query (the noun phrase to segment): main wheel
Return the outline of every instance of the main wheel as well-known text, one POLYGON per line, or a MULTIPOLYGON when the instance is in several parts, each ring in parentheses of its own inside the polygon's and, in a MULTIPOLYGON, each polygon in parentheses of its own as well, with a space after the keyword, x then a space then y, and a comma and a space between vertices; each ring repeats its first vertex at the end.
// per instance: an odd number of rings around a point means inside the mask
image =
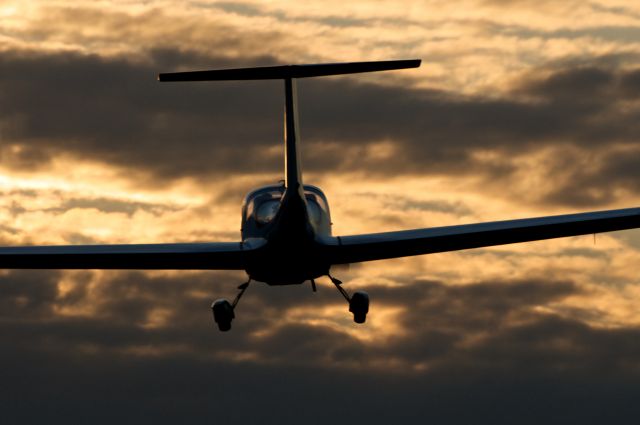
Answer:
POLYGON ((355 292, 351 298, 349 305, 349 311, 353 313, 354 317, 354 322, 361 324, 361 323, 365 323, 367 314, 369 309, 369 295, 365 292, 359 291, 355 292))
POLYGON ((231 323, 234 317, 235 317, 233 308, 229 301, 225 299, 219 299, 214 302, 211 307, 214 319, 218 326, 220 331, 225 332, 231 330, 231 323))
POLYGON ((354 313, 354 317, 353 319, 355 323, 362 324, 366 322, 366 313, 360 313, 358 314, 354 313))
POLYGON ((231 328, 231 321, 221 321, 217 322, 218 327, 221 332, 226 332, 230 330, 231 328))

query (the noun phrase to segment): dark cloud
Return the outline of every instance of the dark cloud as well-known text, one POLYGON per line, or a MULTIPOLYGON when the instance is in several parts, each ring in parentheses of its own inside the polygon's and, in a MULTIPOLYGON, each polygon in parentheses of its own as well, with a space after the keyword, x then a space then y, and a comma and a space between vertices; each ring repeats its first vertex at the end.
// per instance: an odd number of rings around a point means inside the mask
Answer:
POLYGON ((589 164, 589 160, 577 167, 576 162, 580 162, 576 157, 584 156, 568 150, 548 162, 550 174, 562 176, 564 183, 558 184, 543 196, 541 200, 547 203, 560 205, 567 204, 585 207, 596 205, 605 205, 616 200, 618 196, 615 191, 625 190, 629 193, 638 193, 640 189, 640 169, 637 158, 640 153, 640 149, 635 146, 631 148, 604 152, 601 157, 594 163, 589 164))
MULTIPOLYGON (((640 118, 634 100, 640 88, 638 70, 622 68, 613 61, 593 59, 594 64, 558 64, 532 72, 514 84, 510 94, 500 99, 464 96, 442 91, 365 84, 353 79, 329 78, 299 82, 304 164, 309 171, 360 170, 369 174, 395 175, 399 173, 472 175, 488 182, 509 181, 519 170, 511 158, 549 148, 554 150, 548 161, 549 177, 558 180, 550 192, 528 194, 527 199, 554 204, 587 207, 615 202, 618 192, 609 189, 616 186, 638 194, 634 157, 607 150, 620 143, 637 149, 640 118), (393 141, 393 152, 385 156, 372 154, 376 143, 393 141), (577 157, 596 156, 595 166, 586 167, 577 157), (492 152, 492 161, 477 159, 481 152, 492 152)), ((227 57, 208 57, 201 53, 164 48, 150 51, 151 61, 136 61, 70 53, 42 54, 8 51, 1 57, 0 75, 3 137, 9 142, 3 146, 1 159, 4 165, 22 170, 45 166, 51 157, 61 154, 93 159, 124 167, 139 184, 154 184, 169 179, 192 177, 213 180, 228 173, 253 172, 280 174, 282 156, 274 149, 281 141, 281 83, 273 82, 160 84, 152 78, 159 71, 190 68, 267 65, 276 62, 272 57, 245 58, 239 63, 227 57)))
POLYGON ((552 99, 565 102, 576 101, 592 102, 596 101, 601 102, 603 95, 607 95, 614 81, 614 75, 606 70, 600 68, 590 67, 575 69, 561 70, 545 78, 534 80, 524 87, 525 91, 534 95, 543 97, 545 99, 552 99), (580 93, 579 97, 575 96, 580 93))
MULTIPOLYGON (((443 282, 418 280, 393 288, 369 284, 372 303, 371 322, 389 306, 400 312, 379 332, 396 331, 371 336, 372 323, 359 330, 362 341, 351 333, 346 303, 324 279, 315 295, 307 285, 277 288, 254 283, 240 305, 233 332, 224 335, 216 331, 208 306, 218 296, 232 297, 244 274, 220 272, 171 274, 21 271, 0 276, 0 409, 6 423, 198 423, 217 420, 226 423, 389 423, 418 421, 455 424, 630 423, 638 416, 640 334, 636 327, 599 328, 588 325, 602 318, 591 309, 561 307, 564 298, 583 294, 580 283, 545 278, 449 285, 443 282), (325 317, 316 307, 339 306, 340 317, 325 317)), ((512 84, 514 88, 501 99, 403 87, 386 87, 343 78, 300 82, 305 163, 311 171, 360 171, 380 176, 404 174, 454 174, 509 181, 518 170, 511 158, 547 148, 556 153, 549 167, 559 184, 549 194, 532 194, 549 203, 590 205, 615 201, 608 189, 615 186, 637 194, 637 167, 630 152, 637 151, 637 115, 638 71, 595 63, 544 68, 512 84), (390 158, 367 154, 375 143, 391 141, 396 150, 390 158), (590 152, 598 159, 592 169, 576 165, 575 157, 590 152), (477 159, 478 152, 495 153, 491 161, 477 159)), ((161 85, 153 80, 158 71, 273 64, 275 57, 233 58, 167 48, 148 51, 147 59, 61 53, 5 52, 0 57, 1 163, 24 171, 46 166, 53 156, 68 155, 125 167, 135 183, 160 185, 183 177, 195 177, 206 183, 240 172, 280 172, 282 156, 266 150, 281 141, 282 86, 275 82, 161 85)), ((105 212, 165 211, 165 206, 103 198, 75 198, 63 202, 51 212, 72 208, 96 208, 105 212)), ((400 196, 381 200, 391 207, 466 214, 466 205, 400 196)), ((214 48, 245 41, 232 32, 211 40, 214 48)), ((124 29, 113 36, 125 40, 128 18, 110 25, 124 29)), ((99 12, 75 18, 103 24, 99 12)), ((7 208, 16 216, 29 210, 17 202, 7 208)), ((2 194, 37 198, 37 190, 2 194)), ((221 199, 247 188, 229 186, 221 199)), ((593 250, 581 250, 568 255, 596 256, 593 250)), ((73 234, 69 240, 82 243, 82 236, 73 234)), ((16 230, 6 225, 0 231, 10 234, 16 230)), ((205 239, 217 239, 204 230, 205 239)))
MULTIPOLYGON (((218 174, 231 167, 223 164, 237 164, 259 172, 276 159, 259 152, 279 138, 279 92, 273 85, 267 84, 256 94, 255 83, 244 84, 198 85, 188 84, 162 85, 155 80, 157 72, 163 70, 151 64, 141 65, 121 60, 71 54, 49 55, 16 54, 3 56, 2 79, 3 138, 8 142, 14 142, 27 152, 35 151, 51 155, 66 153, 130 167, 132 172, 141 171, 168 178, 211 173, 218 174), (246 155, 247 146, 255 147, 255 155, 246 155), (245 119, 251 120, 252 126, 244 126, 245 119)), ((165 52, 158 52, 162 63, 171 57, 165 52)), ((180 59, 184 55, 175 54, 173 59, 180 59)), ((219 66, 213 60, 210 66, 219 66)), ((175 63, 169 70, 178 68, 175 63)))
POLYGON ((636 328, 596 329, 576 320, 539 312, 534 307, 556 302, 581 290, 570 281, 545 282, 541 280, 483 282, 455 287, 432 281, 417 281, 403 287, 393 288, 371 285, 372 317, 387 305, 404 307, 397 324, 402 332, 369 344, 328 326, 285 321, 290 310, 332 303, 344 304, 337 292, 323 285, 315 295, 306 287, 275 288, 253 285, 239 308, 233 333, 219 334, 211 322, 208 293, 232 295, 235 273, 200 273, 168 278, 139 273, 109 273, 89 292, 92 273, 78 273, 73 279, 83 290, 60 293, 55 286, 61 275, 44 272, 14 272, 1 281, 0 360, 3 382, 0 404, 6 420, 23 423, 86 421, 94 423, 125 422, 194 423, 212 415, 223 417, 226 423, 246 423, 258 419, 265 423, 350 423, 355 421, 386 424, 392 417, 452 423, 534 423, 599 422, 605 418, 624 422, 638 414, 633 394, 638 387, 637 360, 640 347, 636 328), (91 317, 58 316, 55 308, 81 306, 88 302, 98 308, 91 317), (169 320, 159 327, 147 327, 147 315, 157 308, 169 309, 169 320))
MULTIPOLYGON (((194 68, 203 61, 212 67, 232 65, 228 58, 205 58, 200 54, 165 49, 152 52, 155 61, 144 63, 72 54, 41 55, 18 53, 4 55, 2 69, 4 138, 20 149, 5 147, 4 163, 26 169, 47 161, 49 155, 69 153, 127 167, 133 171, 163 179, 190 176, 211 177, 237 171, 264 172, 280 170, 281 156, 266 150, 281 143, 281 86, 274 82, 160 85, 152 77, 159 70, 176 69, 185 63, 194 68)), ((637 144, 638 111, 630 105, 620 108, 620 102, 635 98, 638 72, 598 66, 577 66, 532 74, 515 86, 512 97, 497 100, 461 96, 439 91, 386 87, 340 79, 300 81, 302 135, 306 144, 305 164, 309 170, 346 169, 382 173, 473 173, 493 179, 507 179, 517 170, 508 157, 538 150, 544 146, 569 145, 596 152, 616 143, 637 144), (372 143, 393 139, 396 150, 390 158, 366 155, 372 143), (487 150, 497 153, 492 161, 478 161, 474 153, 487 150)), ((544 199, 574 204, 595 204, 609 202, 575 190, 587 182, 577 181, 558 190, 578 193, 575 199, 552 193, 544 199)), ((591 189, 631 180, 633 175, 620 173, 620 168, 605 163, 600 170, 609 172, 589 182, 591 189)), ((235 66, 274 63, 273 58, 256 58, 235 66)))
POLYGON ((324 82, 309 82, 310 90, 302 90, 302 104, 309 117, 327 125, 308 126, 303 120, 304 135, 311 139, 339 141, 326 150, 332 153, 322 165, 327 168, 335 167, 341 148, 348 152, 341 164, 344 169, 366 169, 369 173, 391 175, 399 173, 472 175, 504 192, 504 186, 521 177, 523 170, 510 159, 549 150, 543 166, 554 185, 544 193, 540 187, 526 192, 524 198, 540 203, 591 207, 615 201, 619 195, 611 188, 623 188, 637 194, 636 170, 640 169, 632 152, 637 152, 639 112, 632 102, 636 88, 637 71, 601 66, 574 65, 534 71, 515 85, 509 96, 499 100, 457 96, 442 92, 414 90, 408 92, 395 88, 366 87, 342 82, 338 101, 332 108, 322 102, 310 102, 306 98, 321 98, 320 90, 312 92, 324 82), (380 158, 366 155, 367 141, 394 140, 396 149, 391 157, 380 158), (493 154, 488 160, 476 154, 488 151, 493 154), (626 145, 626 150, 616 150, 617 145, 626 145), (347 102, 340 97, 346 92, 347 102), (370 117, 385 117, 382 121, 370 117))
POLYGON ((622 93, 626 95, 627 98, 633 99, 637 99, 640 94, 640 70, 636 70, 625 74, 621 77, 621 87, 622 93))
MULTIPOLYGON (((479 25, 489 34, 493 35, 500 34, 509 37, 515 37, 521 39, 541 39, 545 40, 564 39, 574 41, 581 39, 594 40, 605 42, 630 43, 635 42, 640 34, 640 28, 632 25, 595 25, 587 27, 569 28, 546 30, 527 26, 510 24, 501 24, 494 22, 488 22, 484 21, 479 25)), ((513 4, 529 2, 527 0, 515 0, 513 4)), ((557 6, 556 2, 549 2, 550 7, 557 6)))
MULTIPOLYGON (((0 83, 4 92, 0 101, 3 111, 4 164, 24 169, 35 168, 53 155, 68 154, 125 167, 144 184, 144 176, 159 180, 191 176, 215 180, 217 176, 240 172, 279 172, 282 156, 269 147, 277 147, 282 137, 282 86, 277 82, 159 84, 153 77, 157 72, 181 68, 228 67, 234 62, 226 57, 207 57, 199 53, 165 49, 150 51, 151 60, 144 62, 67 53, 51 54, 8 52, 1 57, 0 83)), ((471 174, 491 180, 509 179, 518 169, 510 158, 550 147, 573 146, 585 152, 601 152, 618 143, 637 145, 639 111, 631 102, 638 92, 638 71, 601 66, 578 66, 537 70, 517 83, 509 95, 501 99, 463 96, 441 91, 365 84, 353 79, 329 78, 300 82, 301 127, 305 148, 304 161, 308 170, 362 170, 368 173, 471 174), (393 140, 394 152, 389 156, 370 155, 373 144, 393 140), (478 160, 477 152, 494 152, 493 160, 478 160)), ((603 188, 630 180, 634 177, 605 162, 600 168, 604 173, 588 187, 603 188)), ((583 195, 575 200, 552 194, 538 198, 570 204, 605 203, 611 199, 583 195)), ((274 63, 274 58, 247 58, 236 66, 274 63)), ((567 182, 559 191, 581 192, 582 181, 567 182)), ((571 164, 566 170, 580 174, 571 164)))
POLYGON ((5 317, 19 317, 25 315, 31 318, 36 318, 40 319, 50 317, 52 313, 53 303, 59 295, 57 284, 60 274, 55 272, 41 271, 12 271, 0 277, 0 290, 2 295, 0 297, 0 309, 5 317))
MULTIPOLYGON (((235 294, 235 282, 241 282, 241 273, 198 273, 182 277, 154 277, 144 273, 108 273, 98 281, 91 272, 74 273, 72 277, 73 286, 61 292, 57 286, 62 274, 47 272, 12 272, 3 279, 2 294, 5 316, 27 316, 30 329, 28 334, 31 341, 54 338, 64 340, 68 349, 80 349, 84 343, 106 349, 117 347, 123 350, 144 341, 160 349, 165 344, 188 347, 192 355, 199 355, 210 346, 212 335, 218 339, 227 336, 213 332, 209 308, 211 300, 217 296, 232 298, 235 294), (56 314, 62 308, 82 310, 86 305, 92 309, 91 317, 79 319, 56 314), (160 310, 165 314, 163 321, 154 325, 154 312, 160 310), (99 328, 113 336, 106 338, 91 331, 99 328), (92 289, 87 288, 93 280, 92 289)), ((397 343, 416 344, 425 334, 456 335, 456 339, 469 334, 508 326, 513 314, 536 318, 528 309, 578 292, 578 288, 570 282, 556 282, 544 283, 537 281, 482 283, 465 286, 446 286, 441 283, 418 281, 400 289, 371 286, 370 291, 379 307, 398 306, 406 310, 399 319, 399 327, 413 330, 409 336, 398 336, 397 343)), ((271 288, 261 284, 253 284, 238 309, 237 332, 233 332, 225 348, 232 351, 253 350, 261 361, 303 364, 314 358, 324 367, 342 363, 339 358, 327 361, 333 351, 360 353, 359 360, 372 364, 396 351, 384 345, 368 347, 365 353, 361 344, 352 337, 329 328, 287 323, 286 318, 290 309, 335 304, 344 305, 344 317, 348 318, 347 306, 337 292, 323 281, 319 292, 314 294, 307 285, 283 288, 271 288), (281 351, 282 340, 301 340, 285 353, 281 351), (252 331, 266 336, 254 337, 252 331), (292 349, 305 352, 304 357, 292 349)))
MULTIPOLYGON (((323 140, 342 140, 361 143, 384 140, 398 140, 400 150, 399 155, 406 167, 413 170, 422 164, 425 168, 443 160, 449 168, 455 154, 465 167, 471 161, 465 152, 486 149, 502 150, 506 153, 529 152, 544 146, 566 143, 588 148, 609 142, 635 142, 637 111, 632 108, 625 113, 618 109, 618 102, 628 96, 628 91, 620 91, 619 82, 633 76, 636 72, 621 72, 603 69, 576 68, 556 71, 546 78, 527 78, 507 97, 498 100, 478 97, 462 97, 444 92, 364 85, 346 81, 305 81, 301 96, 303 109, 310 118, 303 121, 307 129, 306 137, 323 140), (523 95, 535 98, 538 102, 525 101, 523 95), (331 93, 335 87, 336 97, 329 99, 326 93, 331 93)), ((396 161, 392 158, 384 160, 392 168, 396 161)))

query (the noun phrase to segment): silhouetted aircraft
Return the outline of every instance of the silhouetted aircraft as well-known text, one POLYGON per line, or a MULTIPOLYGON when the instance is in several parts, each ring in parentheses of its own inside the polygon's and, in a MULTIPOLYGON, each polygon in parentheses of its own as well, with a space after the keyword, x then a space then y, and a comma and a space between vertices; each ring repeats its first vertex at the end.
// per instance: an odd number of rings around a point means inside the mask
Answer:
POLYGON ((369 296, 364 292, 356 292, 351 296, 342 286, 342 282, 329 274, 331 267, 337 265, 554 238, 621 230, 640 227, 640 208, 636 208, 442 227, 347 236, 332 236, 330 213, 327 198, 318 187, 303 184, 297 134, 296 79, 303 78, 420 67, 420 60, 297 65, 169 73, 159 74, 159 81, 205 81, 283 79, 285 91, 285 179, 283 183, 258 188, 247 195, 242 207, 241 242, 124 245, 42 246, 0 248, 0 268, 49 269, 227 269, 246 270, 249 280, 238 287, 239 292, 232 303, 222 298, 211 305, 215 321, 222 332, 230 329, 236 305, 252 280, 274 285, 293 285, 310 281, 312 289, 316 290, 315 279, 327 275, 347 301, 356 323, 365 322, 369 307, 369 296))

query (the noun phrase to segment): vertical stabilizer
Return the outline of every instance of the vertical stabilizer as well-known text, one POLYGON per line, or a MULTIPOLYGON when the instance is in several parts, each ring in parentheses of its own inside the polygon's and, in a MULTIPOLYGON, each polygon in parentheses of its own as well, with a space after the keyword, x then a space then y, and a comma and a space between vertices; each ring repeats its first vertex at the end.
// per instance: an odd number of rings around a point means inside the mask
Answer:
MULTIPOLYGON (((296 80, 291 78, 285 78, 284 142, 285 146, 285 189, 278 213, 274 219, 274 233, 278 235, 285 235, 284 240, 289 241, 298 238, 302 240, 310 240, 313 234, 313 230, 309 223, 307 206, 302 179, 300 152, 298 148, 298 139, 299 135, 298 126, 296 80)), ((277 238, 272 238, 273 242, 277 242, 277 238)))
POLYGON ((290 78, 285 78, 285 121, 284 125, 285 135, 285 184, 288 189, 297 190, 301 190, 303 186, 302 182, 300 153, 297 142, 299 135, 297 105, 296 80, 290 78))

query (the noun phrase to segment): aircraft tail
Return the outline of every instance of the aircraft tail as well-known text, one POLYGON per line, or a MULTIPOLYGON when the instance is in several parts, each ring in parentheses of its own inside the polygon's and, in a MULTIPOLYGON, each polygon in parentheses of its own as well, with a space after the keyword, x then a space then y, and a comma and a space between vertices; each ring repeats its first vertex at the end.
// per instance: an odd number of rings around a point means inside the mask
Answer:
POLYGON ((260 80, 283 79, 285 83, 285 109, 284 113, 285 143, 285 181, 286 189, 281 203, 280 212, 298 211, 292 214, 298 219, 289 218, 283 221, 283 226, 289 228, 286 233, 307 232, 301 226, 309 227, 309 222, 302 178, 300 155, 298 144, 298 137, 297 100, 295 79, 302 78, 382 71, 419 67, 422 61, 418 59, 404 60, 316 64, 292 65, 228 69, 167 73, 158 74, 158 81, 165 82, 222 81, 229 80, 260 80), (290 209, 289 205, 298 205, 290 209), (298 226, 294 223, 303 223, 298 226))
POLYGON ((301 195, 303 191, 300 155, 297 142, 298 138, 297 100, 295 79, 313 77, 383 71, 419 67, 421 63, 420 59, 404 60, 311 64, 275 66, 227 69, 166 73, 158 74, 158 81, 165 82, 214 81, 237 80, 260 80, 281 79, 285 80, 285 183, 287 188, 291 188, 295 191, 299 191, 301 195))

